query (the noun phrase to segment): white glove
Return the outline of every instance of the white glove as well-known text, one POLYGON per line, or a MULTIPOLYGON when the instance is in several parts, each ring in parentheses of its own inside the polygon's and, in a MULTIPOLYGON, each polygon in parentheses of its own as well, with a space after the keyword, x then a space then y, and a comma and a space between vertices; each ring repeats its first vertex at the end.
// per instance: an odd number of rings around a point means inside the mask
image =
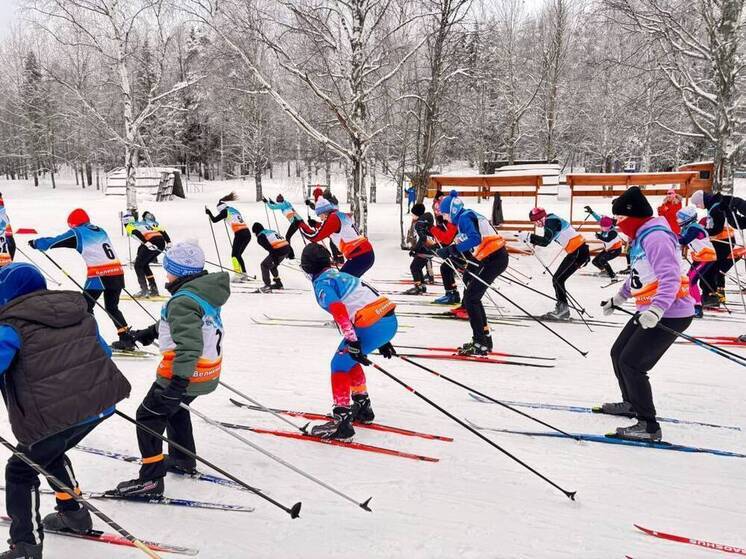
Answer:
POLYGON ((529 240, 530 242, 531 233, 526 231, 522 231, 517 233, 518 240, 526 244, 530 244, 529 240))
POLYGON ((663 314, 665 312, 657 307, 650 307, 645 311, 640 314, 638 318, 638 322, 643 329, 654 328, 658 324, 663 314))
POLYGON ((149 250, 151 251, 155 251, 157 252, 161 250, 157 247, 157 246, 150 242, 146 242, 144 246, 149 250))
POLYGON ((618 294, 607 300, 601 302, 602 311, 605 316, 608 316, 614 313, 616 307, 620 307, 626 300, 625 298, 618 294))

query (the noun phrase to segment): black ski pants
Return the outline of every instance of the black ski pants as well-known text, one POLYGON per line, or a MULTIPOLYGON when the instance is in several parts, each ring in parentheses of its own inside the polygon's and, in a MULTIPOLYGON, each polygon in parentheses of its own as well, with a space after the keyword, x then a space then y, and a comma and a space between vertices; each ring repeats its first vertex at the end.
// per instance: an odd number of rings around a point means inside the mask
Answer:
POLYGON ((251 232, 247 229, 242 229, 235 233, 233 240, 231 253, 232 263, 235 271, 243 273, 246 273, 246 268, 245 263, 242 257, 243 253, 251 240, 251 232))
POLYGON ((115 276, 113 277, 102 278, 104 286, 104 290, 93 290, 87 289, 83 292, 86 297, 88 305, 88 312, 92 314, 97 301, 103 293, 104 301, 104 308, 117 329, 119 331, 127 328, 127 322, 119 307, 119 303, 124 284, 123 276, 115 276))
POLYGON ((157 260, 158 256, 165 248, 165 241, 163 237, 156 237, 148 241, 159 249, 157 250, 149 250, 144 243, 139 246, 137 252, 134 267, 140 289, 147 290, 149 283, 154 287, 155 283, 150 265, 157 260))
POLYGON ((260 264, 262 279, 265 285, 269 286, 271 282, 270 277, 270 272, 273 279, 279 279, 279 274, 278 267, 281 263, 289 254, 289 245, 278 250, 272 250, 260 264))
POLYGON ((293 236, 298 230, 301 222, 298 220, 293 220, 286 232, 285 238, 289 244, 289 249, 288 258, 293 259, 295 258, 295 254, 291 244, 291 240, 293 236))
POLYGON ((410 271, 412 275, 414 282, 418 285, 424 283, 424 275, 423 271, 427 264, 429 259, 417 253, 412 259, 410 266, 410 271))
MULTIPOLYGON (((456 290, 457 288, 456 274, 451 266, 447 261, 443 261, 440 266, 440 270, 443 283, 446 290, 456 290)), ((463 276, 464 268, 466 265, 464 259, 457 257, 450 257, 450 262, 463 276)), ((468 273, 464 278, 465 283, 467 283, 469 279, 468 273)))
POLYGON ((608 251, 604 250, 593 258, 592 263, 597 269, 606 271, 609 277, 613 279, 615 277, 615 273, 610 265, 610 261, 621 255, 621 249, 615 249, 608 251))
POLYGON ((567 293, 565 285, 566 281, 579 269, 587 264, 590 260, 589 249, 588 245, 584 243, 574 251, 566 255, 553 275, 553 285, 557 301, 566 305, 568 301, 567 293))
MULTIPOLYGON (((623 401, 630 403, 638 418, 654 425, 656 424, 656 412, 648 373, 656 364, 676 339, 675 335, 658 327, 647 329, 642 328, 633 316, 627 323, 614 343, 610 352, 613 368, 621 390, 623 401)), ((693 316, 683 318, 663 318, 659 323, 678 332, 684 332, 692 322, 693 316)))
POLYGON ((485 343, 489 335, 489 328, 485 309, 482 303, 482 299, 488 288, 498 276, 506 270, 509 262, 509 256, 506 248, 501 248, 480 262, 478 267, 468 266, 466 277, 473 275, 464 291, 463 306, 468 314, 474 340, 480 343, 485 343))

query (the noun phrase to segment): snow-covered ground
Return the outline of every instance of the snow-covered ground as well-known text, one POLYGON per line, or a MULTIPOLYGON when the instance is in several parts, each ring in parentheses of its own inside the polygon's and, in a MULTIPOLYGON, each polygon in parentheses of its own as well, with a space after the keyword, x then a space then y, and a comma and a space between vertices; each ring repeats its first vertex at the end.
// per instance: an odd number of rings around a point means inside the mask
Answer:
MULTIPOLYGON (((250 514, 179 509, 108 501, 97 504, 138 537, 200 548, 202 558, 286 558, 323 559, 355 557, 463 558, 707 558, 718 553, 644 536, 632 524, 746 548, 746 461, 739 459, 485 432, 487 436, 568 490, 577 490, 577 501, 572 501, 372 368, 368 369, 368 384, 378 419, 384 423, 454 437, 452 444, 359 429, 357 441, 438 457, 439 463, 420 462, 243 432, 248 438, 360 500, 373 496, 371 514, 307 481, 196 418, 194 422, 198 452, 284 503, 304 502, 301 518, 295 520, 251 494, 184 479, 167 478, 168 496, 254 505, 257 511, 250 514)), ((340 337, 333 329, 252 325, 250 318, 264 315, 303 318, 325 318, 309 291, 298 294, 233 294, 222 314, 226 325, 224 380, 269 406, 325 412, 330 411, 329 362, 340 337)), ((556 369, 543 369, 436 361, 425 363, 496 398, 588 406, 618 399, 618 390, 607 353, 618 330, 570 324, 552 326, 590 354, 585 359, 541 327, 494 326, 496 350, 557 357, 556 369)), ((651 373, 659 414, 672 417, 746 427, 743 369, 696 346, 675 345, 651 373)), ((0 186, 13 227, 34 227, 47 236, 64 231, 69 210, 85 206, 94 221, 109 230, 120 256, 126 260, 127 240, 120 235, 117 214, 124 200, 69 186, 55 191, 0 181, 0 186)), ((466 392, 399 360, 381 365, 456 415, 490 427, 526 430, 545 430, 506 409, 473 401, 466 392)), ((233 187, 252 200, 253 183, 206 184, 203 192, 171 203, 142 203, 140 208, 152 210, 174 239, 198 238, 211 260, 216 256, 203 208, 233 187)), ((406 288, 376 281, 398 279, 408 274, 409 257, 399 249, 398 208, 382 186, 378 204, 370 205, 370 235, 378 260, 366 278, 383 289, 406 288)), ((468 323, 402 316, 403 329, 395 340, 401 344, 454 346, 469 339, 468 323)), ((83 489, 103 490, 137 474, 137 466, 74 451, 70 453, 83 489)), ((671 442, 746 452, 744 432, 665 423, 663 437, 671 442)), ((196 401, 194 407, 218 420, 282 429, 284 425, 264 414, 238 409, 228 402, 229 392, 222 388, 196 401)), ((142 556, 137 551, 48 536, 44 558, 142 556)), ((610 417, 541 410, 525 410, 567 431, 603 433, 628 422, 610 417)), ((99 426, 84 442, 88 445, 137 455, 133 426, 116 417, 99 426)), ((132 415, 154 378, 156 361, 119 361, 119 365, 134 387, 131 398, 119 407, 132 415)), ((599 319, 598 302, 612 293, 599 278, 576 276, 568 285, 574 295, 599 319)), ((501 291, 534 313, 548 311, 552 303, 518 286, 500 285, 501 291)), ((746 332, 746 319, 739 322, 697 321, 691 334, 736 335, 746 332)), ((533 278, 530 286, 549 292, 552 283, 530 256, 510 263, 533 278)), ((83 263, 74 251, 58 250, 50 253, 78 279, 85 277, 83 263)), ((149 325, 149 318, 133 302, 122 302, 125 315, 137 328, 149 325)), ((263 205, 241 200, 237 205, 249 221, 266 221, 263 205)), ((282 268, 285 286, 308 289, 308 280, 297 270, 282 268)), ((19 238, 19 246, 68 288, 72 285, 19 238)), ((255 274, 263 251, 252 241, 245 258, 255 274)), ((228 262, 228 244, 222 224, 215 228, 223 262, 228 262)), ((104 335, 113 340, 115 330, 106 316, 97 312, 104 335)), ((281 190, 280 180, 267 186, 270 196, 281 190)), ((0 433, 12 438, 4 413, 0 433)), ((542 249, 544 260, 551 260, 557 248, 542 249)), ((528 211, 528 201, 514 210, 517 218, 528 211)), ((131 269, 127 278, 130 290, 137 286, 131 269)), ((402 311, 438 310, 400 305, 402 311)), ((53 500, 46 496, 43 511, 51 511, 53 500)), ((154 314, 159 305, 145 302, 154 314)), ((302 207, 298 191, 292 201, 302 207)), ((278 214, 281 230, 288 225, 278 214)), ((163 270, 155 269, 162 285, 163 270)))

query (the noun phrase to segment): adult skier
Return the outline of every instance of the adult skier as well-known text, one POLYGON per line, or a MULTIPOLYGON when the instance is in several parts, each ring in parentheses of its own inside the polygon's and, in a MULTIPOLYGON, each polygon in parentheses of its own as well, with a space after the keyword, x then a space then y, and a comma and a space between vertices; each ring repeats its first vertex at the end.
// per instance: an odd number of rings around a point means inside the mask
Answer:
POLYGON ((263 198, 264 203, 272 210, 276 210, 281 211, 290 224, 285 235, 285 240, 288 242, 289 250, 287 257, 291 260, 295 258, 295 254, 292 245, 291 239, 300 227, 303 220, 302 218, 293 207, 292 204, 285 199, 282 194, 278 194, 274 203, 271 199, 263 198))
POLYGON ((139 292, 134 297, 155 297, 159 296, 158 288, 150 265, 157 260, 159 254, 171 245, 171 240, 167 232, 159 224, 152 213, 147 211, 143 212, 141 220, 137 220, 135 214, 129 210, 121 215, 127 234, 139 240, 141 244, 138 248, 134 265, 135 271, 140 288, 139 292))
POLYGON ((409 254, 412 259, 410 266, 410 270, 415 285, 402 293, 408 295, 417 295, 426 293, 425 276, 423 271, 432 257, 431 247, 435 244, 430 235, 430 230, 434 223, 433 216, 429 212, 425 212, 425 206, 421 203, 417 203, 411 209, 413 223, 413 233, 414 241, 411 247, 409 254))
POLYGON ((633 426, 617 428, 616 435, 621 438, 648 441, 660 441, 662 436, 656 413, 648 372, 661 358, 676 339, 676 335, 656 326, 660 324, 675 332, 684 332, 693 320, 694 302, 689 293, 688 277, 681 272, 681 257, 677 238, 663 217, 653 217, 653 209, 638 187, 632 186, 613 202, 612 210, 620 230, 630 239, 631 273, 617 294, 602 303, 604 315, 610 315, 630 297, 635 299, 638 313, 628 321, 610 350, 612 363, 622 394, 622 402, 606 403, 600 408, 603 413, 636 418, 637 422, 633 426))
MULTIPOLYGON (((25 263, 13 263, 0 270, 0 377, 10 425, 21 453, 80 495, 80 489, 67 453, 113 412, 115 405, 130 394, 130 385, 110 358, 111 350, 99 335, 95 319, 88 311, 83 294, 74 291, 47 290, 44 278, 36 267, 25 263)), ((5 473, 6 510, 11 520, 9 535, 10 550, 0 553, 0 559, 42 559, 45 529, 86 533, 93 527, 89 511, 60 488, 50 483, 56 498, 56 511, 40 519, 39 473, 15 455, 8 460, 5 473)))
POLYGON ((278 267, 285 258, 289 256, 291 248, 287 240, 274 230, 269 229, 265 229, 261 223, 255 222, 252 227, 252 230, 257 239, 257 243, 268 252, 268 255, 260 264, 262 279, 265 285, 257 291, 264 293, 268 293, 275 289, 283 289, 283 285, 279 275, 278 267), (270 273, 274 281, 270 283, 270 273))
POLYGON ((234 235, 232 240, 231 255, 232 266, 235 273, 233 280, 235 282, 245 282, 249 280, 246 274, 247 269, 243 257, 244 252, 251 240, 251 233, 242 216, 239 210, 227 203, 238 200, 238 197, 233 191, 227 195, 219 199, 217 206, 218 211, 217 215, 213 215, 209 208, 205 207, 205 212, 214 224, 224 219, 230 227, 234 235))
MULTIPOLYGON (((136 420, 159 433, 168 432, 169 438, 191 451, 195 450, 190 414, 180 404, 190 404, 196 397, 211 393, 218 386, 221 370, 224 340, 224 331, 220 310, 230 296, 230 282, 227 272, 207 273, 204 269, 204 253, 194 240, 175 244, 166 252, 163 264, 167 277, 166 289, 171 293, 171 298, 163 305, 160 320, 146 329, 133 331, 133 337, 144 345, 152 344, 155 339, 159 339, 162 359, 158 367, 156 379, 136 412, 136 420)), ((138 478, 119 483, 113 492, 120 496, 162 496, 164 489, 164 478, 167 470, 173 469, 184 472, 193 472, 196 467, 195 460, 174 448, 169 449, 168 464, 162 450, 162 440, 138 428, 137 435, 142 461, 138 478)))
POLYGON ((398 324, 395 312, 395 304, 355 276, 332 268, 330 253, 322 245, 311 243, 304 248, 301 259, 301 268, 311 278, 316 299, 321 308, 330 313, 337 324, 343 338, 331 362, 331 383, 334 406, 332 420, 325 424, 313 427, 312 434, 324 438, 350 440, 354 435, 353 420, 369 424, 375 418, 367 388, 365 374, 361 365, 370 365, 367 354, 377 349, 386 359, 396 354, 391 342, 397 331, 398 324))
POLYGON ((677 219, 677 214, 682 208, 682 197, 674 190, 672 189, 667 191, 666 195, 662 204, 657 209, 657 215, 665 218, 674 233, 678 235, 681 231, 677 219))
POLYGON ((29 241, 30 247, 44 252, 51 249, 70 248, 80 253, 87 267, 87 278, 84 287, 89 312, 93 313, 96 301, 103 295, 105 309, 117 329, 119 339, 111 344, 113 349, 125 351, 135 349, 135 344, 130 334, 130 329, 124 316, 119 308, 120 297, 125 285, 123 268, 115 252, 110 238, 104 229, 91 223, 88 215, 83 209, 77 208, 70 213, 67 220, 69 230, 55 237, 42 237, 29 241))
POLYGON ((567 253, 552 276, 555 295, 557 300, 555 309, 545 314, 544 318, 556 320, 568 320, 570 315, 567 292, 565 285, 568 279, 579 269, 587 265, 590 259, 589 248, 582 235, 567 221, 552 213, 548 213, 542 208, 536 207, 531 210, 529 214, 530 221, 543 228, 543 235, 540 236, 529 232, 522 232, 517 235, 524 243, 545 247, 554 241, 567 253))
POLYGON ((467 262, 466 274, 470 279, 464 293, 463 306, 468 314, 470 324, 472 331, 472 341, 464 344, 459 350, 460 355, 487 355, 494 347, 482 300, 487 290, 497 277, 507 269, 509 258, 504 239, 500 236, 485 217, 470 209, 466 209, 457 192, 454 190, 441 201, 440 208, 446 220, 454 224, 459 229, 455 244, 436 249, 436 255, 445 260, 461 257, 472 262, 467 262))
POLYGON ((699 318, 703 317, 702 298, 699 283, 706 284, 704 278, 708 276, 709 269, 715 264, 717 259, 716 250, 704 227, 697 222, 697 209, 691 205, 678 212, 677 218, 680 229, 678 240, 681 245, 688 247, 691 257, 691 266, 688 273, 690 295, 694 301, 695 317, 699 318))

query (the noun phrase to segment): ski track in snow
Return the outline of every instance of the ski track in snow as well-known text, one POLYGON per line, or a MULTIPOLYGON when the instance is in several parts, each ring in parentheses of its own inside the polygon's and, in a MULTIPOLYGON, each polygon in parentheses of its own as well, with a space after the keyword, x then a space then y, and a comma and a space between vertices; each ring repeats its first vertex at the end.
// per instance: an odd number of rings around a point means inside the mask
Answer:
MULTIPOLYGON (((718 553, 651 538, 634 529, 633 522, 658 530, 739 546, 746 546, 746 469, 743 460, 484 432, 487 436, 569 490, 578 490, 575 503, 376 371, 368 367, 368 385, 378 419, 383 423, 455 437, 451 444, 359 429, 356 441, 439 457, 436 465, 241 432, 246 437, 362 501, 372 495, 372 514, 361 510, 273 462, 194 417, 198 452, 286 504, 303 501, 302 518, 295 520, 252 494, 185 479, 167 478, 168 496, 253 505, 257 510, 251 514, 171 509, 117 502, 95 503, 138 537, 201 549, 201 559, 300 557, 324 559, 349 557, 486 558, 706 558, 718 553)), ((309 293, 276 295, 234 294, 222 313, 226 325, 224 380, 268 406, 323 412, 330 411, 329 362, 340 336, 332 329, 252 325, 248 317, 269 315, 304 318, 327 318, 309 293)), ((507 366, 435 361, 425 363, 492 396, 505 399, 583 405, 617 400, 619 395, 607 352, 619 330, 554 324, 550 325, 590 354, 585 359, 540 327, 522 328, 494 325, 495 350, 557 357, 556 369, 538 370, 507 366)), ((743 368, 694 346, 675 345, 650 374, 660 415, 746 427, 743 368)), ((43 236, 63 232, 69 210, 85 206, 95 223, 106 227, 123 262, 127 260, 127 239, 121 236, 117 215, 125 200, 65 185, 55 191, 0 180, 12 226, 36 227, 43 236)), ((140 208, 152 210, 174 239, 198 238, 210 261, 216 257, 203 207, 234 188, 246 199, 237 203, 250 225, 255 219, 267 225, 262 204, 253 203, 253 183, 206 184, 205 191, 171 203, 140 202, 140 208)), ((459 417, 467 417, 480 425, 525 430, 544 429, 503 408, 476 403, 462 390, 399 360, 378 360, 381 365, 459 417)), ((396 279, 408 273, 409 257, 399 247, 398 218, 391 193, 379 186, 379 204, 370 204, 370 236, 378 257, 370 278, 396 279)), ((103 490, 137 474, 137 466, 78 452, 70 454, 83 489, 103 490)), ((414 345, 458 345, 470 338, 467 322, 400 318, 400 322, 416 326, 397 335, 396 342, 414 345)), ((746 452, 744 432, 663 424, 665 441, 746 452)), ((236 408, 227 400, 233 394, 222 388, 197 400, 193 406, 217 420, 283 429, 285 425, 265 414, 236 408)), ((48 536, 44 559, 79 557, 142 557, 138 551, 48 536)), ((567 431, 604 433, 629 422, 611 417, 524 409, 567 431)), ((133 426, 113 416, 84 440, 85 445, 138 454, 133 426)), ((118 361, 133 386, 132 397, 119 407, 132 415, 155 377, 156 361, 118 361)), ((599 289, 606 279, 575 276, 567 286, 596 318, 602 318, 598 304, 615 288, 599 289)), ((534 313, 546 312, 552 303, 516 285, 499 284, 503 292, 534 313)), ((694 322, 689 334, 736 335, 746 332, 746 324, 694 322)), ((531 256, 510 263, 533 276, 530 286, 549 292, 552 284, 531 256)), ((80 281, 85 277, 81 258, 69 249, 49 253, 80 281)), ((138 329, 151 321, 133 301, 122 301, 125 316, 138 329)), ((69 289, 74 287, 19 236, 19 246, 69 289)), ((287 288, 309 288, 301 273, 283 266, 280 272, 287 288)), ((510 199, 505 205, 506 217, 521 217, 529 210, 529 201, 510 199)), ((244 257, 254 274, 264 253, 253 239, 244 257)), ((223 224, 215 225, 224 265, 229 255, 223 224)), ((114 340, 114 326, 97 308, 102 334, 114 340)), ((265 194, 277 195, 283 182, 276 179, 265 186, 265 194)), ((555 257, 557 246, 540 251, 546 263, 555 257)), ((12 439, 6 415, 1 413, 0 430, 12 439)), ((608 211, 610 200, 593 199, 594 208, 608 211)), ((127 270, 127 287, 136 290, 134 271, 127 270)), ((43 514, 52 510, 53 499, 43 496, 43 514)), ((293 201, 300 212, 306 213, 296 189, 293 201)), ((282 233, 288 227, 285 218, 277 215, 282 233)), ((156 315, 159 303, 144 303, 156 315)), ((488 203, 472 206, 489 214, 488 203)), ((162 287, 163 269, 154 269, 162 287)), ((298 255, 302 240, 293 238, 298 255)), ((97 528, 111 530, 94 519, 97 528)))

